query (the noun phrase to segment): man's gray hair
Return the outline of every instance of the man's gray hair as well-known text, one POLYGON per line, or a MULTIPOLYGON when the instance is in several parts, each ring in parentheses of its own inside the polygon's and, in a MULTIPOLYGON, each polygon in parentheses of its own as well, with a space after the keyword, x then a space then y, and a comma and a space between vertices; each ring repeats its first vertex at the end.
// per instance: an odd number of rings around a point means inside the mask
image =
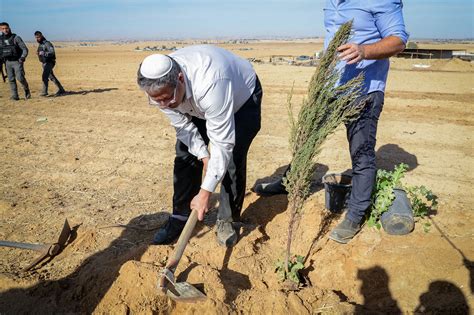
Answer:
POLYGON ((145 91, 148 92, 156 90, 165 86, 169 86, 173 88, 177 87, 178 80, 178 76, 181 71, 180 67, 174 59, 170 57, 172 61, 172 67, 170 71, 166 75, 162 77, 157 79, 153 79, 147 78, 142 75, 140 70, 142 65, 140 64, 137 74, 137 82, 140 88, 145 91))

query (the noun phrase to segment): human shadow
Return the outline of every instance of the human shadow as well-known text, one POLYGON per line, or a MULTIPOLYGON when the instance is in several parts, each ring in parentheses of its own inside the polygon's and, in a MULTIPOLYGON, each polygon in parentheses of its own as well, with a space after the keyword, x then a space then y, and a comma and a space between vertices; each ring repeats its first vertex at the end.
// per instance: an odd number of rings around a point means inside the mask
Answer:
POLYGON ((84 95, 92 93, 102 93, 111 91, 118 90, 118 88, 100 88, 96 89, 85 90, 71 91, 65 91, 67 92, 59 96, 76 95, 84 95))
MULTIPOLYGON (((60 279, 41 281, 31 287, 11 289, 0 294, 0 314, 10 314, 37 313, 37 314, 78 313, 91 314, 100 302, 116 279, 123 264, 130 260, 139 259, 149 246, 149 242, 154 231, 149 226, 155 227, 164 223, 170 214, 162 212, 155 214, 137 216, 126 225, 120 226, 125 229, 118 238, 112 241, 107 248, 90 256, 70 274, 60 279)), ((86 243, 94 240, 80 239, 86 243)), ((84 236, 90 237, 86 233, 84 236)), ((81 234, 77 238, 81 238, 81 234)))
POLYGON ((363 304, 355 304, 354 314, 374 314, 382 312, 384 314, 403 314, 396 300, 393 298, 389 288, 389 277, 385 269, 379 266, 375 266, 367 269, 358 269, 357 276, 362 282, 360 292, 364 299, 363 304))
POLYGON ((428 291, 420 295, 418 306, 414 309, 414 314, 457 314, 461 315, 466 314, 470 314, 470 310, 465 297, 461 290, 454 284, 447 281, 438 280, 430 283, 428 291))
POLYGON ((385 144, 378 149, 376 153, 376 160, 377 168, 382 169, 389 170, 393 170, 398 164, 403 163, 408 165, 407 171, 411 171, 415 169, 419 164, 416 156, 408 152, 396 144, 385 144))

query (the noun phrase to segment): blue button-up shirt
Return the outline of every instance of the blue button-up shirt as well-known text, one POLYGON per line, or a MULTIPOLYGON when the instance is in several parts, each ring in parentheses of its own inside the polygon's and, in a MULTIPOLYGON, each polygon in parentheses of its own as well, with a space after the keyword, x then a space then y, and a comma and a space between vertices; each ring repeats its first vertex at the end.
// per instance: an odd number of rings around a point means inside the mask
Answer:
MULTIPOLYGON (((324 9, 324 21, 326 30, 325 49, 341 25, 353 19, 352 34, 348 42, 359 44, 371 44, 389 36, 398 36, 405 44, 409 38, 405 28, 402 10, 403 5, 401 0, 327 0, 324 9)), ((361 72, 364 72, 365 78, 363 93, 367 94, 376 91, 380 91, 384 92, 389 68, 389 58, 377 60, 362 60, 356 64, 346 65, 345 61, 340 61, 337 68, 343 70, 339 84, 343 84, 356 76, 361 72)))

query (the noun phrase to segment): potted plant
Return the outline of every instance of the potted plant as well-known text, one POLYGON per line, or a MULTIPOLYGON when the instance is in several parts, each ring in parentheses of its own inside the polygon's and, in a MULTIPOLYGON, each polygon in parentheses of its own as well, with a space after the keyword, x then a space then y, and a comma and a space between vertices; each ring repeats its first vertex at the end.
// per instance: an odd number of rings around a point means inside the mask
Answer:
MULTIPOLYGON (((374 189, 372 195, 372 204, 370 213, 367 222, 370 227, 374 226, 378 228, 382 226, 388 234, 399 235, 407 234, 414 229, 415 218, 422 218, 429 214, 429 211, 437 209, 437 196, 424 186, 407 186, 403 184, 401 180, 404 176, 409 166, 401 162, 393 171, 378 170, 374 189)), ((425 230, 427 226, 425 223, 425 230)))

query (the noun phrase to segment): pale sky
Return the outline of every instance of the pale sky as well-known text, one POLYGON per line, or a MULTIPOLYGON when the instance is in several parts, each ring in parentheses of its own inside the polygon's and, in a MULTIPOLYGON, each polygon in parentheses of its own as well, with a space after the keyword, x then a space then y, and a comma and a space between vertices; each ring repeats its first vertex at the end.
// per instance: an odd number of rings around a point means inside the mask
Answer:
MULTIPOLYGON (((0 0, 0 20, 8 22, 14 32, 20 35, 24 40, 32 41, 34 31, 39 30, 50 40, 150 39, 154 40, 176 38, 213 38, 296 37, 324 37, 323 16, 324 0, 307 0, 241 0, 237 1, 215 0, 54 0, 0 0)), ((405 0, 404 5, 405 23, 411 39, 430 38, 445 39, 449 38, 458 39, 474 38, 473 31, 474 0, 405 0)))

